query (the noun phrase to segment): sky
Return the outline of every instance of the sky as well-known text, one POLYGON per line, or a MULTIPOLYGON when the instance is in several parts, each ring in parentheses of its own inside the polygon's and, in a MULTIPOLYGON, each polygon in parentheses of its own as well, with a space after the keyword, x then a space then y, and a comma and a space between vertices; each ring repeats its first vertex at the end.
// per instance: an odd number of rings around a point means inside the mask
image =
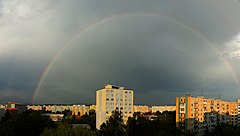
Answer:
POLYGON ((234 101, 240 97, 240 10, 240 2, 236 0, 203 0, 199 1, 187 0, 115 0, 50 0, 46 1, 40 0, 0 0, 0 103, 15 101, 26 103, 68 103, 95 104, 95 91, 102 88, 107 84, 117 84, 126 88, 134 90, 134 104, 153 105, 165 105, 174 104, 176 96, 184 96, 185 94, 200 95, 207 97, 219 98, 229 101, 234 101))

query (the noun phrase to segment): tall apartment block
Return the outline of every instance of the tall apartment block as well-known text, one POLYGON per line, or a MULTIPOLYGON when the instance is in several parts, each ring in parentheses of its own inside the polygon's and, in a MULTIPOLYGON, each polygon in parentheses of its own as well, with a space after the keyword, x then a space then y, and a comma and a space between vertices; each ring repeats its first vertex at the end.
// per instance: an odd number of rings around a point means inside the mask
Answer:
POLYGON ((133 116, 134 108, 133 102, 134 98, 133 90, 128 90, 123 87, 112 85, 107 84, 104 89, 101 89, 96 91, 96 128, 99 129, 102 124, 103 123, 107 121, 112 114, 112 112, 116 110, 121 112, 122 114, 124 123, 126 123, 128 118, 133 116))
POLYGON ((186 131, 195 132, 197 136, 198 135, 204 135, 205 130, 206 131, 212 131, 217 124, 222 123, 227 123, 233 125, 239 125, 240 123, 240 118, 238 118, 238 115, 240 115, 240 104, 240 100, 235 101, 237 102, 232 102, 222 101, 221 99, 205 98, 202 96, 194 97, 190 95, 187 95, 183 97, 177 97, 176 100, 176 127, 177 127, 182 131, 186 131))

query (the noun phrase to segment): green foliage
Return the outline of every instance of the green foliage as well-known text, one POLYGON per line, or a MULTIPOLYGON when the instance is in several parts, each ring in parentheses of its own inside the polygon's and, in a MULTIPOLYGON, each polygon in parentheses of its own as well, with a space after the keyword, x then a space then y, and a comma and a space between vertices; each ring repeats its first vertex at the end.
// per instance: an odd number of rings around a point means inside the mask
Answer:
POLYGON ((49 117, 41 114, 40 112, 30 110, 11 118, 6 118, 1 121, 0 126, 0 132, 1 136, 16 136, 20 135, 29 136, 39 136, 43 131, 46 127, 54 127, 55 124, 54 123, 49 117))
POLYGON ((66 123, 69 124, 88 124, 90 125, 92 130, 95 130, 96 128, 96 116, 95 112, 93 113, 89 114, 91 115, 84 114, 86 115, 81 116, 81 118, 77 119, 75 113, 72 117, 68 116, 64 116, 64 119, 61 121, 66 124, 66 123))
POLYGON ((175 124, 174 124, 171 122, 164 120, 153 120, 153 121, 145 119, 144 117, 138 117, 137 119, 131 118, 129 118, 127 125, 127 135, 130 136, 140 136, 138 135, 145 136, 150 136, 148 135, 155 136, 174 136, 176 135, 176 131, 175 124))
POLYGON ((107 136, 124 136, 125 134, 125 125, 123 123, 122 116, 120 112, 115 111, 106 123, 103 123, 100 127, 100 132, 99 130, 100 135, 107 136))
POLYGON ((56 128, 55 129, 53 128, 46 128, 41 136, 96 136, 96 133, 95 132, 91 130, 86 128, 80 127, 73 128, 67 125, 61 124, 56 128))
POLYGON ((102 124, 100 128, 99 135, 108 136, 175 136, 177 131, 175 125, 175 113, 170 112, 162 113, 164 114, 158 113, 158 118, 155 119, 157 120, 149 120, 144 117, 139 113, 134 114, 133 118, 129 117, 126 125, 123 124, 122 117, 120 113, 118 112, 114 112, 114 113, 109 119, 107 122, 102 124))

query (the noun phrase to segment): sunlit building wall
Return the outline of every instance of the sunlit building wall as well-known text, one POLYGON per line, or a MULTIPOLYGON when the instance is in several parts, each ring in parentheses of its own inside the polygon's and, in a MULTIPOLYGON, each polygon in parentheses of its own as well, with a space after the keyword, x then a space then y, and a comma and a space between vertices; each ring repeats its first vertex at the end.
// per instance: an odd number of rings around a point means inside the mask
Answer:
POLYGON ((39 105, 27 105, 27 109, 30 110, 30 109, 35 110, 43 110, 43 106, 39 105))
POLYGON ((176 106, 152 106, 151 108, 151 112, 156 113, 158 111, 162 113, 162 112, 167 111, 175 111, 176 110, 176 106))
POLYGON ((96 105, 90 105, 90 110, 94 110, 95 112, 96 108, 96 105))
POLYGON ((134 112, 146 113, 151 111, 150 110, 149 106, 143 105, 145 106, 141 105, 134 105, 134 112))
POLYGON ((188 131, 195 132, 197 136, 198 135, 204 135, 204 131, 209 130, 207 131, 212 131, 217 124, 222 123, 228 123, 232 125, 237 125, 237 103, 239 102, 230 102, 222 101, 221 99, 205 98, 202 96, 194 97, 190 95, 187 95, 183 97, 177 97, 176 100, 176 126, 181 129, 180 130, 184 131, 188 131))
POLYGON ((87 114, 88 116, 90 108, 91 107, 84 105, 73 105, 72 108, 72 115, 80 115, 81 116, 87 114))
POLYGON ((133 103, 134 97, 133 90, 127 90, 123 87, 112 85, 106 85, 105 88, 101 89, 96 91, 96 128, 99 129, 102 124, 103 123, 107 121, 112 114, 112 112, 116 110, 122 113, 124 123, 126 123, 128 118, 133 116, 134 108, 133 103))

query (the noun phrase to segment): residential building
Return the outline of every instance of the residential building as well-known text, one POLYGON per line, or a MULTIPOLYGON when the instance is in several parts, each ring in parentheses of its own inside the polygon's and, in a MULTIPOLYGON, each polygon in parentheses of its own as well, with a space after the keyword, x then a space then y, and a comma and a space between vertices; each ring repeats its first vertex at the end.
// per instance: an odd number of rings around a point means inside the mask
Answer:
POLYGON ((149 106, 143 105, 134 105, 134 112, 146 113, 151 111, 150 110, 149 106))
POLYGON ((87 114, 88 116, 90 108, 91 107, 84 105, 73 105, 72 108, 72 115, 80 115, 81 116, 87 114))
POLYGON ((162 113, 162 112, 167 111, 176 111, 176 106, 152 106, 151 108, 151 112, 156 113, 158 111, 162 113))
POLYGON ((41 105, 27 105, 27 109, 30 110, 30 109, 35 110, 43 110, 43 106, 41 105))
POLYGON ((240 102, 239 100, 235 102, 231 102, 223 101, 220 99, 209 98, 205 98, 201 96, 194 97, 190 95, 186 95, 186 96, 176 98, 176 125, 182 132, 186 131, 195 132, 197 136, 198 135, 204 135, 205 130, 206 131, 212 131, 217 124, 222 123, 228 123, 232 125, 238 125, 238 116, 237 110, 238 110, 237 106, 240 102))
POLYGON ((92 110, 96 111, 96 105, 90 105, 90 110, 92 110))
POLYGON ((133 116, 134 108, 133 104, 134 98, 133 90, 129 90, 119 86, 113 85, 108 84, 102 89, 96 91, 96 128, 99 129, 102 124, 102 123, 106 122, 115 110, 121 112, 121 115, 122 113, 124 123, 126 123, 128 118, 133 116))
POLYGON ((26 105, 22 104, 23 103, 13 102, 7 102, 6 107, 6 109, 9 109, 9 111, 15 111, 13 112, 18 111, 18 113, 21 113, 27 110, 27 109, 26 105))

